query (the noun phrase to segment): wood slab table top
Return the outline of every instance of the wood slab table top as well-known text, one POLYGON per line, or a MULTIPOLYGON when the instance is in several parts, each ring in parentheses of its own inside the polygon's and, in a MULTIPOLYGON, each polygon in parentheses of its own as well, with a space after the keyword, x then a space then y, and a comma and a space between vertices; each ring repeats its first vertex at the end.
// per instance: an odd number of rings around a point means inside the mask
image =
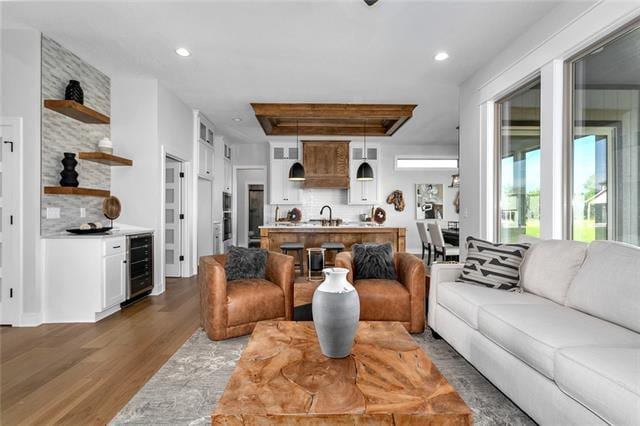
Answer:
POLYGON ((344 359, 329 359, 321 354, 314 327, 312 322, 265 321, 258 323, 212 415, 213 425, 335 425, 471 425, 473 414, 454 389, 440 373, 427 355, 415 342, 399 322, 360 322, 352 354, 344 359))

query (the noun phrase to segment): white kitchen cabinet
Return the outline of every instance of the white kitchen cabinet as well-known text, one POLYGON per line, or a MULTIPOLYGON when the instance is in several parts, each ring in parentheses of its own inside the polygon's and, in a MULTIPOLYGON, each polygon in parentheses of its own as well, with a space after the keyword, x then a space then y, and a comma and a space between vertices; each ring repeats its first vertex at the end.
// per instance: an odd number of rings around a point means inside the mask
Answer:
POLYGON ((224 192, 231 193, 232 193, 233 181, 232 183, 233 178, 232 165, 230 161, 225 158, 224 163, 224 192))
POLYGON ((126 300, 126 276, 127 272, 125 236, 106 236, 102 235, 80 236, 64 236, 44 239, 45 264, 44 283, 44 322, 50 323, 61 322, 95 322, 119 310, 120 303, 126 300))
POLYGON ((102 309, 107 309, 124 301, 126 297, 125 281, 126 265, 126 256, 124 250, 120 253, 103 257, 103 266, 102 309))
POLYGON ((198 145, 199 150, 198 155, 198 176, 207 179, 213 179, 214 156, 214 152, 213 147, 209 146, 208 144, 203 142, 199 142, 198 145))
MULTIPOLYGON (((302 198, 302 182, 298 181, 290 181, 288 178, 290 168, 298 159, 298 153, 295 143, 270 143, 270 175, 269 184, 270 204, 275 204, 292 205, 301 204, 302 198)), ((300 151, 300 159, 303 155, 300 151)))
POLYGON ((363 146, 351 146, 350 165, 350 185, 348 201, 349 205, 372 205, 380 203, 380 186, 379 163, 381 162, 380 155, 381 151, 377 145, 367 145, 367 161, 373 169, 374 175, 374 179, 370 181, 358 181, 356 178, 358 169, 364 160, 363 151, 363 146))
POLYGON ((202 143, 206 144, 213 147, 214 139, 214 131, 211 123, 207 121, 205 117, 203 117, 200 113, 196 113, 196 121, 198 132, 198 141, 202 143))

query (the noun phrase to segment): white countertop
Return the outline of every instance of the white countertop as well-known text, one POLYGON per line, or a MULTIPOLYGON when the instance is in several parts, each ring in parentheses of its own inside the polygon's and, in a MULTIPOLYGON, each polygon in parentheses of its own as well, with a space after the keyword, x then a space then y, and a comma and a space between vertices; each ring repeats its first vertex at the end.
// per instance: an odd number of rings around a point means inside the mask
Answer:
POLYGON ((94 239, 111 238, 121 236, 133 235, 145 233, 154 233, 153 229, 128 226, 113 226, 115 227, 106 233, 86 234, 74 234, 66 232, 44 236, 41 238, 46 239, 94 239))
POLYGON ((290 228, 297 229, 328 229, 363 228, 398 228, 394 226, 387 226, 369 222, 352 222, 344 223, 338 226, 323 226, 319 223, 315 223, 303 222, 299 223, 285 222, 279 222, 277 223, 273 223, 258 227, 260 228, 275 229, 286 229, 290 228))

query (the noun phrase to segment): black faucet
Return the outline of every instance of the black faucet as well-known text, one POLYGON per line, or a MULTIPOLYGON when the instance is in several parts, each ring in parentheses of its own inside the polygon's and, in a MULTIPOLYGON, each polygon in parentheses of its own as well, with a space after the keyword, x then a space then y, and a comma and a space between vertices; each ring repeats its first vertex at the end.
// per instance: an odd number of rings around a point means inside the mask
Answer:
POLYGON ((326 207, 329 211, 329 225, 331 225, 332 219, 332 210, 330 206, 326 205, 321 208, 320 215, 322 215, 324 211, 324 210, 326 207))

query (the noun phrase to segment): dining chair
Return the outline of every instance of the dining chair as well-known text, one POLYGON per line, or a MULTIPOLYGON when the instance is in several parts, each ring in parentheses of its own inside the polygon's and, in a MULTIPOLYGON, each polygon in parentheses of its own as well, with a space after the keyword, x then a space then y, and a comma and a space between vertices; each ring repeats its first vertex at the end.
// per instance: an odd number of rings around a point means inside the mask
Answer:
POLYGON ((441 227, 438 223, 428 223, 428 231, 430 236, 434 254, 433 259, 435 261, 439 254, 445 262, 448 257, 459 257, 459 246, 454 246, 445 242, 441 227))
POLYGON ((421 241, 422 257, 424 261, 425 255, 425 250, 427 253, 427 264, 431 264, 431 243, 425 222, 418 221, 416 223, 421 241))

